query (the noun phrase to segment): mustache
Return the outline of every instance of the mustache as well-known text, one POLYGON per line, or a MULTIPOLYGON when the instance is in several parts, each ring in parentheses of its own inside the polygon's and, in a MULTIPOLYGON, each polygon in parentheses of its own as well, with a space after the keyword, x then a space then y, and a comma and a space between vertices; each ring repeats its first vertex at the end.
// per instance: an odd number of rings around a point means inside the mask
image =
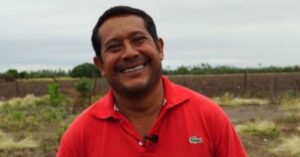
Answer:
POLYGON ((123 59, 119 61, 115 67, 115 71, 124 71, 125 69, 132 68, 139 65, 143 65, 149 62, 150 60, 149 58, 143 55, 137 55, 139 56, 129 59, 123 59))

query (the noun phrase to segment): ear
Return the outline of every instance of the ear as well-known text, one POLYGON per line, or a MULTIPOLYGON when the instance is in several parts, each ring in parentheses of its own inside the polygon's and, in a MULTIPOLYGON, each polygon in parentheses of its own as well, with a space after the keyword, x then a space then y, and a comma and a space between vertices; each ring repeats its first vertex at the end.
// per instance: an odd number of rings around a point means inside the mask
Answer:
POLYGON ((103 68, 103 63, 102 59, 96 56, 92 59, 94 60, 94 64, 95 64, 97 68, 100 72, 102 76, 106 76, 105 75, 103 68))
POLYGON ((164 42, 162 38, 159 38, 157 42, 158 50, 159 51, 161 60, 165 59, 164 58, 164 42))

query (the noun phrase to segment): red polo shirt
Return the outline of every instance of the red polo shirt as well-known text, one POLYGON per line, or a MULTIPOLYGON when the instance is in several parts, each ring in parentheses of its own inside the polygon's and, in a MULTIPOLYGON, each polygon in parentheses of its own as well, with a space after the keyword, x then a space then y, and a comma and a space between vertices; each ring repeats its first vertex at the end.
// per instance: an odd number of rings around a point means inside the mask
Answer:
POLYGON ((201 95, 184 87, 174 84, 164 77, 162 77, 165 90, 165 94, 166 102, 149 135, 149 139, 145 139, 140 136, 131 123, 125 116, 114 109, 114 98, 111 90, 107 95, 87 109, 76 118, 65 133, 62 139, 58 154, 58 157, 246 157, 247 155, 234 128, 229 119, 219 106, 204 96, 201 95))

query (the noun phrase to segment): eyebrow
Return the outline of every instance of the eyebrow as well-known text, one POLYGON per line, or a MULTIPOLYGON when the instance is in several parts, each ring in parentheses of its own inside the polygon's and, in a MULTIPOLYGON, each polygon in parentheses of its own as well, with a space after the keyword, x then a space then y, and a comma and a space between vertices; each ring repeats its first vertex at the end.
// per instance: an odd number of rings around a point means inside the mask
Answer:
MULTIPOLYGON (((134 31, 129 34, 128 37, 131 37, 137 35, 138 34, 145 35, 147 34, 143 31, 136 30, 138 31, 134 31)), ((119 41, 118 37, 114 37, 108 40, 104 43, 104 47, 108 45, 109 43, 119 41)))

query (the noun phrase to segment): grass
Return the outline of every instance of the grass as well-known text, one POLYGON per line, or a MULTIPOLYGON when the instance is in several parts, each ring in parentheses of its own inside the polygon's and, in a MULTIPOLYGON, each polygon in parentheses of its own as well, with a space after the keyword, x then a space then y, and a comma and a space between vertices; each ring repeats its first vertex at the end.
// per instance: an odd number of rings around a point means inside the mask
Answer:
POLYGON ((287 95, 283 96, 282 100, 281 98, 282 109, 290 111, 300 110, 300 94, 296 94, 298 95, 287 95))
POLYGON ((292 135, 292 136, 285 138, 282 139, 280 144, 276 146, 270 150, 272 153, 278 156, 296 157, 299 157, 300 155, 300 137, 295 135, 292 135))
MULTIPOLYGON (((62 135, 70 123, 78 115, 70 113, 71 103, 72 102, 65 99, 59 104, 51 104, 50 98, 49 96, 39 97, 34 97, 32 94, 23 98, 16 98, 9 100, 0 102, 0 156, 14 156, 13 153, 20 151, 21 156, 26 156, 23 152, 30 152, 28 156, 33 156, 39 154, 36 156, 42 156, 41 154, 48 156, 55 156, 60 139, 62 135)), ((289 120, 275 123, 271 121, 259 120, 245 122, 236 126, 237 132, 247 139, 245 146, 252 149, 256 149, 258 145, 259 149, 271 154, 271 150, 274 155, 282 157, 283 150, 289 151, 291 156, 299 155, 291 148, 284 149, 284 147, 292 147, 290 143, 297 143, 294 141, 290 142, 280 138, 276 138, 279 136, 286 136, 286 134, 294 134, 299 136, 300 134, 299 118, 300 118, 299 112, 283 111, 292 114, 285 117, 290 119, 289 120), (291 130, 283 131, 288 128, 284 126, 293 126, 291 130), (267 139, 268 144, 263 140, 267 139), (272 143, 272 147, 268 145, 272 143)), ((230 94, 225 94, 218 99, 221 103, 233 106, 257 104, 264 105, 270 103, 266 100, 262 99, 236 98, 230 94)), ((94 100, 100 98, 97 97, 92 99, 94 100)), ((294 100, 297 97, 293 97, 294 100)), ((253 157, 256 155, 255 152, 253 157)))
POLYGON ((225 94, 219 97, 217 97, 213 98, 215 102, 216 102, 222 106, 233 106, 250 105, 265 105, 270 104, 269 100, 264 99, 252 98, 247 98, 235 97, 234 95, 227 93, 225 93, 225 94))
POLYGON ((0 125, 0 129, 7 131, 22 131, 26 130, 33 131, 38 129, 42 126, 49 126, 54 124, 52 123, 58 123, 67 117, 68 113, 68 107, 67 103, 70 102, 66 98, 61 104, 57 106, 53 106, 48 96, 37 98, 33 96, 27 96, 24 98, 16 98, 5 102, 1 105, 0 110, 0 114, 1 120, 0 125))
MULTIPOLYGON (((21 82, 32 81, 53 81, 53 79, 51 78, 30 78, 26 79, 19 79, 17 80, 21 82)), ((71 80, 69 81, 77 80, 77 78, 67 77, 55 77, 56 80, 61 81, 68 81, 71 80)))
POLYGON ((19 149, 32 148, 36 148, 40 146, 40 143, 32 138, 33 137, 26 137, 18 141, 14 140, 10 135, 1 131, 0 132, 0 150, 6 150, 19 149))
POLYGON ((12 153, 20 150, 22 151, 24 150, 28 152, 33 151, 33 152, 40 151, 44 152, 50 156, 55 156, 60 139, 63 133, 66 129, 70 122, 75 118, 77 114, 71 114, 70 109, 71 106, 70 99, 66 97, 62 97, 60 104, 55 104, 51 103, 51 99, 49 96, 37 97, 30 95, 23 98, 16 98, 5 101, 0 102, 0 156, 10 156, 10 152, 12 153), (39 140, 35 140, 36 137, 39 140))
POLYGON ((296 129, 296 130, 300 132, 300 124, 296 129))
POLYGON ((45 98, 43 97, 36 97, 33 95, 28 95, 22 98, 13 98, 6 101, 0 101, 0 107, 1 107, 7 104, 11 106, 21 105, 23 106, 27 106, 33 104, 37 101, 39 101, 45 98))
POLYGON ((275 123, 271 121, 261 120, 257 120, 253 122, 248 122, 244 124, 242 124, 236 125, 236 129, 238 133, 243 134, 253 135, 267 137, 273 138, 278 136, 279 134, 280 133, 278 128, 275 123))

